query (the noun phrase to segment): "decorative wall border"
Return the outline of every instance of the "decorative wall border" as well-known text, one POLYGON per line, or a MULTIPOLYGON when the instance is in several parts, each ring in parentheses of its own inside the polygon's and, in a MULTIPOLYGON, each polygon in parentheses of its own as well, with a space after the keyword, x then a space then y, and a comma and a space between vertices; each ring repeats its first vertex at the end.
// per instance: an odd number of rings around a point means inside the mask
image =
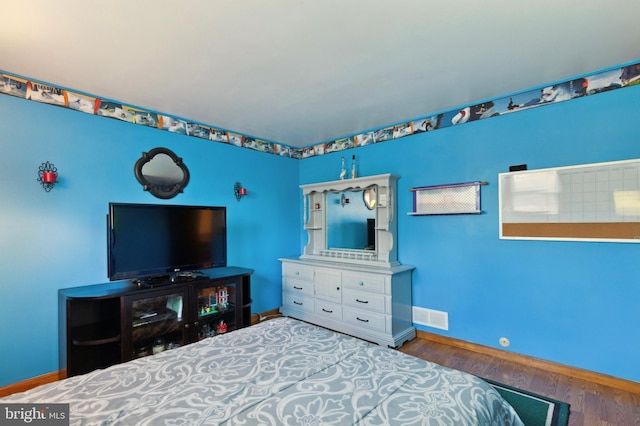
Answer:
POLYGON ((0 71, 0 93, 96 115, 215 142, 224 143, 277 155, 300 159, 387 141, 489 118, 622 88, 640 83, 640 62, 601 72, 588 76, 565 81, 541 88, 526 91, 465 107, 371 130, 361 133, 300 148, 266 140, 208 125, 193 122, 170 115, 130 106, 124 103, 69 90, 50 84, 0 71))

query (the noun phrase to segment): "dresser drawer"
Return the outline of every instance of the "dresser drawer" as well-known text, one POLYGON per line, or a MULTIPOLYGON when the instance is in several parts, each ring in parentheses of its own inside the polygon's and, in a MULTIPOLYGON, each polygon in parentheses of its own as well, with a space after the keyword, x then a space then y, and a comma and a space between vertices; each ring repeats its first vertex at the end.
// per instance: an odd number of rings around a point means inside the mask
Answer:
POLYGON ((376 293, 369 293, 362 291, 358 291, 347 288, 343 292, 343 303, 344 305, 379 313, 387 313, 386 304, 386 296, 376 293))
POLYGON ((283 296, 284 301, 284 305, 294 309, 311 313, 315 312, 314 311, 314 298, 298 294, 284 293, 283 296))
POLYGON ((283 290, 290 293, 295 294, 309 296, 313 297, 314 293, 314 286, 313 282, 308 281, 304 281, 285 277, 283 280, 283 290))
POLYGON ((342 300, 341 291, 341 275, 340 271, 324 268, 316 268, 315 270, 314 293, 315 297, 331 302, 340 304, 342 300))
POLYGON ((341 321, 342 319, 342 306, 339 304, 329 302, 316 299, 315 302, 315 312, 316 314, 325 318, 330 318, 334 320, 341 321))
POLYGON ((349 324, 374 331, 384 333, 388 331, 387 322, 388 316, 381 314, 369 312, 344 306, 343 309, 343 321, 349 324))
POLYGON ((290 277, 302 280, 309 281, 314 281, 314 268, 309 266, 302 265, 294 263, 283 263, 283 276, 290 277))
POLYGON ((343 286, 346 288, 350 288, 368 292, 385 293, 386 290, 385 285, 385 277, 378 275, 362 273, 348 273, 344 272, 342 278, 343 286))

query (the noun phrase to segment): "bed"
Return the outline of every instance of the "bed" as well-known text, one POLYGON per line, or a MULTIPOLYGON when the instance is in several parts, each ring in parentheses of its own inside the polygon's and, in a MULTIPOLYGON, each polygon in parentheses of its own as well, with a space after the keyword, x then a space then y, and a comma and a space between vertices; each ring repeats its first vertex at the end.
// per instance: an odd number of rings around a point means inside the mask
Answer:
POLYGON ((290 318, 278 318, 246 328, 202 340, 192 344, 46 385, 1 399, 1 403, 69 403, 71 425, 194 425, 198 424, 263 425, 523 425, 513 408, 488 384, 477 377, 386 348, 290 318))

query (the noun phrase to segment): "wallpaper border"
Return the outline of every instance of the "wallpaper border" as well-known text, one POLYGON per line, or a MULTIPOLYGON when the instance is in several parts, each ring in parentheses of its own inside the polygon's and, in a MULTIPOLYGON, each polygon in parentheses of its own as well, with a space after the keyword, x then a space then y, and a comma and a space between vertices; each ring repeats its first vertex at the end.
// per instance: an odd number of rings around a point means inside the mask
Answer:
POLYGON ((402 138, 420 133, 427 132, 529 109, 640 84, 640 62, 599 72, 588 76, 564 81, 540 88, 525 91, 465 107, 425 116, 409 121, 383 127, 301 148, 297 148, 209 125, 193 122, 167 114, 130 106, 125 103, 66 89, 55 85, 16 75, 0 70, 0 93, 28 100, 52 105, 100 116, 219 143, 225 143, 276 155, 301 159, 402 138))

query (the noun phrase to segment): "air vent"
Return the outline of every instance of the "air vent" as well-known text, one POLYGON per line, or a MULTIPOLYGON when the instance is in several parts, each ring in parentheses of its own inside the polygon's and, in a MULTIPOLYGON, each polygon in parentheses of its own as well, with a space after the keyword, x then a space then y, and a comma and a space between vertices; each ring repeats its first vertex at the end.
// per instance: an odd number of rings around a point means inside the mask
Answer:
POLYGON ((444 330, 448 330, 448 313, 431 309, 423 308, 414 306, 412 309, 413 321, 414 323, 444 330))

